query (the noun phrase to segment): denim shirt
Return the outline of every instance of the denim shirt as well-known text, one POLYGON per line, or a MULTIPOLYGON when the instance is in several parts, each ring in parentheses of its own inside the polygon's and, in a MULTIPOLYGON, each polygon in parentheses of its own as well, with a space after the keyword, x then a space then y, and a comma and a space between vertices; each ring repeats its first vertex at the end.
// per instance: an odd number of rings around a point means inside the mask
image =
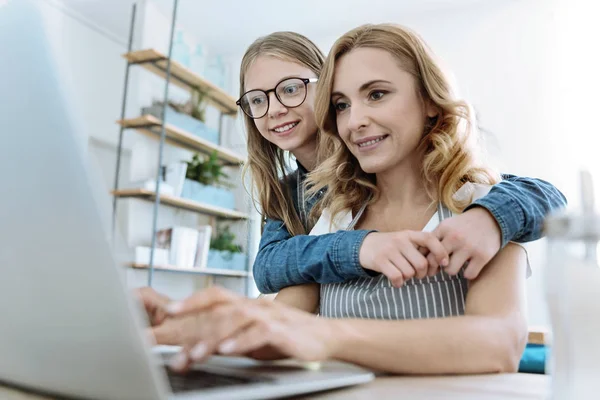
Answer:
MULTIPOLYGON (((324 284, 342 282, 356 278, 373 276, 373 272, 362 268, 359 262, 359 250, 365 236, 374 231, 364 230, 340 231, 317 236, 300 235, 292 236, 285 227, 282 221, 267 219, 259 246, 253 269, 254 278, 258 289, 263 293, 275 293, 288 286, 310 283, 324 284)), ((542 227, 545 216, 551 211, 566 206, 566 198, 555 186, 543 180, 509 175, 502 175, 503 180, 494 186, 487 195, 475 201, 464 210, 466 211, 475 207, 482 207, 489 211, 500 227, 502 236, 502 248, 510 241, 523 243, 539 239, 542 235, 542 227)), ((289 175, 288 182, 295 208, 304 223, 310 210, 318 200, 318 196, 310 201, 304 201, 304 183, 308 171, 299 164, 298 169, 289 175)))

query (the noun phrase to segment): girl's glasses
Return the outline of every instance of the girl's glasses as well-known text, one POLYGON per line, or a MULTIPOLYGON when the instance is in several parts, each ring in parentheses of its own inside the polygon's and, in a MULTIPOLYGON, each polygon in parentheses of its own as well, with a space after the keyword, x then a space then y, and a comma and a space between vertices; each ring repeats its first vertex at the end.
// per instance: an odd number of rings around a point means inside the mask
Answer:
POLYGON ((307 87, 308 83, 314 83, 318 81, 318 78, 288 78, 281 81, 272 89, 265 91, 258 89, 251 90, 243 94, 236 103, 246 115, 253 119, 257 119, 261 118, 267 114, 270 104, 269 93, 274 92, 279 102, 284 106, 288 108, 292 108, 300 106, 305 100, 307 95, 307 87))

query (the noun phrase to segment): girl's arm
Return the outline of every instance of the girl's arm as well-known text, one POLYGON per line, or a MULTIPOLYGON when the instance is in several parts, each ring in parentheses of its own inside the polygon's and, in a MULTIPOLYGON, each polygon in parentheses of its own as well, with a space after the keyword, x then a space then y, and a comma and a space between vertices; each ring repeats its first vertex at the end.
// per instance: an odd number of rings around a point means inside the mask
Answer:
MULTIPOLYGON (((310 283, 335 283, 362 277, 371 277, 378 274, 363 267, 360 262, 359 251, 366 235, 373 231, 340 231, 317 236, 301 235, 292 237, 281 221, 267 220, 253 267, 254 278, 258 289, 263 293, 276 293, 285 287, 310 283)), ((480 198, 467 207, 464 214, 470 214, 470 209, 482 207, 488 211, 492 220, 492 228, 482 232, 469 225, 467 220, 452 224, 452 228, 446 231, 445 235, 463 237, 468 245, 475 239, 479 242, 484 241, 492 245, 465 250, 465 256, 478 258, 480 266, 486 265, 493 255, 510 241, 525 242, 541 238, 543 221, 548 212, 566 206, 566 200, 560 191, 550 183, 538 179, 505 175, 504 180, 492 187, 488 194, 480 198), (493 248, 490 254, 482 249, 493 248)), ((460 268, 464 260, 457 260, 460 268)), ((453 249, 457 252, 463 245, 453 249)))
POLYGON ((542 229, 544 220, 551 211, 566 207, 567 203, 566 197, 552 184, 540 179, 504 174, 502 181, 492 187, 488 194, 475 201, 465 209, 465 212, 476 207, 482 207, 491 213, 501 229, 501 248, 511 241, 522 243, 536 240, 542 237, 542 229))
POLYGON ((349 231, 342 231, 320 235, 305 235, 291 236, 282 221, 272 220, 267 220, 263 232, 253 268, 253 274, 257 287, 261 293, 276 293, 289 286, 311 283, 335 283, 361 277, 369 277, 375 275, 361 267, 359 260, 359 250, 365 236, 372 231, 365 230, 349 231))

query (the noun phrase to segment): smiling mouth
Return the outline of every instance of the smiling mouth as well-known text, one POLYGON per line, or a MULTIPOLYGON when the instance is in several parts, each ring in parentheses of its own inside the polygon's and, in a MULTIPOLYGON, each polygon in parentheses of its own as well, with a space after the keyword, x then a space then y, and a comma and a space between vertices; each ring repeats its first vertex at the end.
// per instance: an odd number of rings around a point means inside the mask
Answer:
POLYGON ((363 148, 371 146, 376 144, 385 139, 389 135, 384 135, 377 138, 364 142, 359 143, 358 146, 359 148, 363 148))
POLYGON ((297 126, 299 123, 299 121, 295 122, 293 122, 280 127, 279 127, 272 129, 275 132, 279 134, 283 134, 287 133, 297 126))

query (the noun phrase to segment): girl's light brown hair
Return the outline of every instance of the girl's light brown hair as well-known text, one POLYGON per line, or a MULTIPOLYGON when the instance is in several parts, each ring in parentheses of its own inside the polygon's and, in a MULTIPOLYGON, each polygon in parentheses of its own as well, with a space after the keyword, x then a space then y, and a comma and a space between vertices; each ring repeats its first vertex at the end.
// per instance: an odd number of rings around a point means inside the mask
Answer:
MULTIPOLYGON (((244 167, 243 172, 244 178, 250 170, 251 180, 251 196, 260 208, 263 218, 282 220, 291 235, 306 234, 308 227, 303 224, 300 217, 294 207, 288 183, 287 172, 285 166, 285 152, 264 138, 257 129, 253 119, 243 113, 248 139, 248 160, 244 167)), ((240 70, 240 98, 246 90, 246 73, 254 61, 261 56, 268 56, 291 62, 297 63, 307 67, 319 76, 324 60, 324 56, 317 46, 303 35, 292 32, 276 32, 259 38, 250 45, 243 57, 240 70)))
POLYGON ((437 111, 437 116, 433 118, 424 117, 425 130, 419 149, 424 154, 421 174, 430 199, 440 200, 454 212, 461 212, 469 201, 460 201, 453 198, 454 193, 466 182, 493 184, 499 182, 499 175, 492 169, 482 165, 478 159, 478 153, 472 143, 477 131, 469 105, 455 98, 448 80, 425 43, 417 34, 402 26, 390 24, 368 25, 359 26, 345 34, 335 42, 326 59, 317 87, 315 109, 316 120, 322 132, 318 148, 317 167, 309 176, 306 183, 312 195, 327 187, 327 193, 311 212, 312 220, 316 219, 324 209, 328 208, 333 218, 340 212, 346 210, 357 211, 364 202, 377 200, 378 193, 375 175, 363 172, 358 162, 341 140, 337 130, 335 109, 331 102, 331 98, 336 62, 354 49, 367 47, 387 51, 397 59, 400 67, 414 76, 418 93, 423 103, 433 105, 437 111))

